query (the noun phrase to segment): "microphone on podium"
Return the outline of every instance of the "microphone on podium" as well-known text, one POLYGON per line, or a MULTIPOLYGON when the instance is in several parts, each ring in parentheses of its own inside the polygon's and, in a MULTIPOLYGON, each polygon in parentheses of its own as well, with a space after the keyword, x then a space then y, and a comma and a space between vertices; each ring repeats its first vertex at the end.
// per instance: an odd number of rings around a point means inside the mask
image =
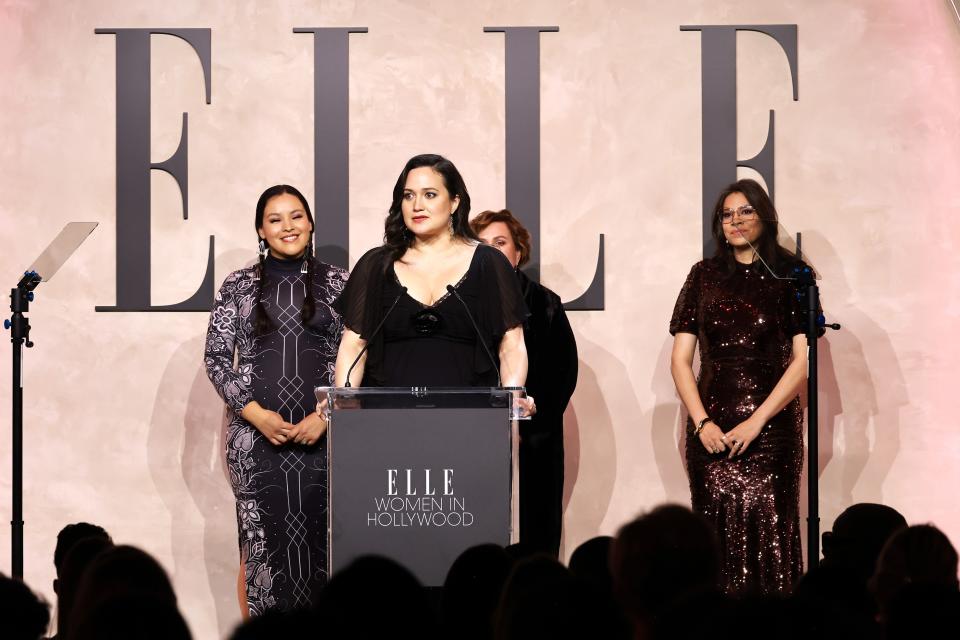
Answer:
POLYGON ((491 352, 471 313, 469 308, 454 286, 448 284, 445 289, 457 298, 462 305, 476 333, 478 339, 490 361, 497 375, 497 387, 502 386, 499 368, 497 362, 493 357, 491 352))
POLYGON ((398 303, 400 299, 407 291, 406 287, 401 286, 401 290, 375 329, 367 340, 363 348, 355 358, 348 370, 344 387, 352 387, 350 380, 351 373, 380 331, 386 320, 392 312, 398 303))

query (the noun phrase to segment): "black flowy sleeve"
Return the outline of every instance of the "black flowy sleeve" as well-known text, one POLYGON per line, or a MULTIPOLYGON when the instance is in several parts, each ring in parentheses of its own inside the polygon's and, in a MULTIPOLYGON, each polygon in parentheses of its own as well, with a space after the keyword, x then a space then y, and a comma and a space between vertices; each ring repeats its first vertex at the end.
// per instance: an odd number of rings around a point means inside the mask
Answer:
POLYGON ((549 292, 551 306, 553 310, 547 344, 550 351, 549 360, 552 371, 551 376, 552 380, 551 399, 555 405, 553 409, 555 413, 562 416, 576 387, 578 372, 578 354, 576 342, 572 329, 559 297, 554 292, 549 292))
POLYGON ((499 346, 499 342, 507 331, 523 324, 530 314, 523 297, 519 281, 511 264, 501 252, 486 245, 479 245, 476 250, 480 253, 478 257, 483 286, 480 298, 483 305, 479 311, 478 322, 495 348, 499 346))
POLYGON ((379 307, 388 254, 384 247, 377 247, 370 250, 360 258, 351 272, 342 292, 333 303, 333 307, 340 315, 346 328, 350 329, 366 340, 373 331, 380 317, 379 307))
MULTIPOLYGON (((359 259, 351 273, 343 291, 332 305, 334 309, 342 318, 345 327, 355 332, 364 340, 368 341, 385 313, 383 296, 387 267, 393 263, 389 248, 382 246, 370 250, 359 259)), ((363 380, 364 385, 381 386, 385 383, 382 370, 383 346, 383 335, 381 331, 367 346, 367 354, 363 380)))

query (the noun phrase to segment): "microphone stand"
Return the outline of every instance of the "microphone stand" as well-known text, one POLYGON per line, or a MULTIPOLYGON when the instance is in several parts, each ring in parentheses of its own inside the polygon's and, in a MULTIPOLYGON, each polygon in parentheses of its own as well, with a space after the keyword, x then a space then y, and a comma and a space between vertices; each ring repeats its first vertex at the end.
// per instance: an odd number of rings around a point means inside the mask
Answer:
MULTIPOLYGON (((793 275, 789 277, 778 276, 764 260, 760 254, 739 228, 739 224, 735 223, 735 229, 752 249, 759 260, 774 279, 795 281, 799 286, 805 288, 806 294, 805 324, 808 349, 808 367, 807 386, 808 398, 807 421, 808 443, 808 507, 807 530, 808 539, 807 558, 807 570, 819 564, 819 452, 818 369, 818 340, 827 328, 839 330, 842 325, 835 323, 826 323, 825 318, 820 309, 819 290, 813 270, 808 266, 798 266, 793 269, 793 275)), ((796 238, 797 249, 795 253, 797 260, 802 260, 802 234, 798 232, 796 238)), ((800 299, 803 295, 798 291, 797 295, 800 299)))
POLYGON ((97 226, 96 222, 69 222, 24 274, 15 288, 10 290, 10 303, 11 317, 4 320, 4 328, 11 331, 12 355, 12 468, 11 575, 22 580, 23 574, 24 531, 23 510, 23 347, 31 348, 35 345, 30 339, 30 320, 24 315, 29 309, 29 303, 34 300, 34 289, 42 282, 49 281, 65 262, 97 226))
POLYGON ((23 579, 23 535, 24 531, 23 510, 23 380, 22 375, 23 347, 31 348, 35 345, 29 338, 30 327, 29 319, 23 314, 29 310, 29 304, 34 298, 33 291, 41 281, 41 276, 34 271, 27 271, 10 294, 11 318, 4 321, 4 327, 11 331, 12 353, 12 509, 11 529, 11 573, 14 578, 23 579))
MULTIPOLYGON (((808 266, 796 266, 794 270, 794 278, 799 285, 806 288, 806 333, 808 348, 808 365, 807 388, 808 397, 807 418, 808 448, 808 503, 807 534, 808 538, 807 561, 808 571, 819 564, 820 521, 819 514, 819 411, 818 362, 818 340, 827 328, 838 330, 842 327, 836 323, 827 324, 820 310, 819 289, 812 269, 808 266)), ((797 258, 801 259, 802 234, 797 233, 797 258)))

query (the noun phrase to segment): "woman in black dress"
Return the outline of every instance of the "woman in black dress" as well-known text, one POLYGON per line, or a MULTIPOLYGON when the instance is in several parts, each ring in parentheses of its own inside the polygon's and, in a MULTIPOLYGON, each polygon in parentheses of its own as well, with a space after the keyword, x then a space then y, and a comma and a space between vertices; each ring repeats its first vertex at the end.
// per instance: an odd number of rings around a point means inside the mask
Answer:
POLYGON ((527 392, 538 399, 538 412, 534 418, 520 424, 519 470, 520 543, 538 551, 558 556, 562 527, 562 505, 564 472, 563 415, 577 382, 578 360, 576 341, 559 296, 548 288, 529 279, 520 268, 530 260, 530 234, 509 210, 482 212, 471 221, 471 226, 483 242, 501 251, 514 268, 530 315, 522 326, 528 359, 527 392))
POLYGON ((345 287, 347 271, 315 260, 312 250, 313 218, 305 198, 294 187, 279 185, 266 190, 257 202, 255 225, 261 243, 258 265, 236 271, 228 275, 215 299, 206 340, 205 361, 208 375, 226 404, 229 417, 226 455, 232 487, 236 499, 241 566, 238 578, 238 595, 244 616, 309 606, 326 579, 326 424, 314 411, 313 387, 330 384, 343 323, 330 305, 345 287))
POLYGON ((669 327, 675 337, 671 369, 677 390, 688 412, 686 458, 693 509, 713 522, 721 539, 723 586, 727 593, 788 593, 802 572, 799 508, 799 487, 803 455, 802 414, 798 393, 807 373, 806 339, 803 327, 803 310, 794 281, 773 278, 761 259, 780 277, 789 276, 799 261, 777 243, 777 214, 766 192, 753 180, 741 180, 727 187, 718 198, 713 231, 718 247, 716 257, 694 264, 681 291, 669 327), (692 369, 693 355, 699 341, 701 369, 698 381, 692 369))
MULTIPOLYGON (((350 374, 351 386, 497 386, 497 365, 504 386, 523 386, 528 367, 521 325, 528 314, 514 271, 500 252, 479 242, 468 222, 470 199, 461 175, 448 159, 427 153, 408 160, 394 187, 393 200, 385 224, 384 245, 368 251, 356 264, 342 296, 334 303, 345 324, 336 364, 335 385, 344 386, 349 368, 364 348, 368 347, 350 374), (381 330, 367 346, 367 341, 383 318, 387 318, 381 330), (478 337, 463 302, 476 322, 483 342, 478 337), (453 286, 463 303, 446 286, 453 286)), ((532 396, 522 401, 524 412, 535 412, 532 396)))

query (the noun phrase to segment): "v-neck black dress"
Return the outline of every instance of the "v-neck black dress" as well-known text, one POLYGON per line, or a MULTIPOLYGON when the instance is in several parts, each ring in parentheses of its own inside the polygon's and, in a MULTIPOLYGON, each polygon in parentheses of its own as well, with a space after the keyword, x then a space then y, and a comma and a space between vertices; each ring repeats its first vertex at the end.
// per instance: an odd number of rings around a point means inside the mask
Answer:
MULTIPOLYGON (((395 273, 389 250, 381 246, 368 252, 358 261, 342 294, 333 305, 342 315, 346 326, 368 341, 381 320, 386 317, 384 325, 369 347, 362 386, 497 386, 497 375, 463 305, 454 295, 447 293, 431 305, 425 305, 405 293, 395 273)), ((497 356, 500 340, 506 331, 522 324, 529 314, 516 276, 510 264, 499 251, 485 245, 478 245, 467 271, 454 286, 478 325, 481 335, 498 366, 497 356)))

